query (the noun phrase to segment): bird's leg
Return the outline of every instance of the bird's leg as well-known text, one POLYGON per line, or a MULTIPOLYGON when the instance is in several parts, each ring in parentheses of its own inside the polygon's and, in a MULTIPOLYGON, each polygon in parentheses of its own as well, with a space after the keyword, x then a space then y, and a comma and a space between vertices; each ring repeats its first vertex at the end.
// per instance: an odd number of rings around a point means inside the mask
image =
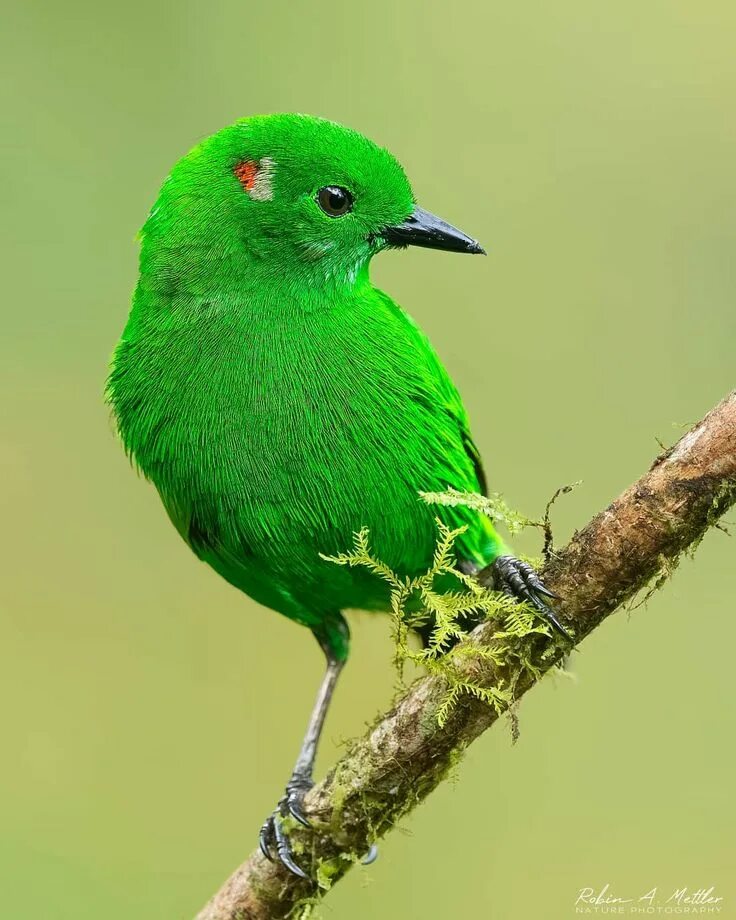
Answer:
POLYGON ((286 802, 289 813, 304 826, 309 826, 309 822, 304 815, 302 808, 304 795, 313 786, 313 770, 319 741, 326 716, 338 677, 345 663, 328 657, 326 671, 319 690, 297 760, 290 779, 286 787, 286 802))
POLYGON ((282 820, 290 815, 307 828, 310 824, 303 811, 303 797, 313 785, 313 770, 319 740, 337 680, 345 662, 345 658, 338 658, 328 643, 318 635, 318 639, 327 657, 327 667, 315 701, 314 706, 295 766, 284 793, 275 810, 261 828, 259 841, 261 850, 268 859, 273 860, 272 850, 274 846, 280 861, 293 873, 304 878, 309 877, 296 863, 285 831, 282 826, 282 820))
POLYGON ((491 577, 489 586, 519 600, 530 603, 550 624, 563 637, 572 642, 572 637, 559 621, 555 612, 544 600, 548 598, 557 599, 559 597, 547 588, 532 566, 510 555, 500 555, 493 562, 491 568, 491 577))

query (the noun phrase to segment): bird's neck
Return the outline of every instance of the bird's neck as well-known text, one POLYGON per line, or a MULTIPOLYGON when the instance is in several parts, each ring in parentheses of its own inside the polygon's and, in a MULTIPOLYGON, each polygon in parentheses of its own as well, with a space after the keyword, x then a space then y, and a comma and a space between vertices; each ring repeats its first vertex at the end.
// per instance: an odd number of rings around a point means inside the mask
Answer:
POLYGON ((164 234, 152 218, 144 227, 140 258, 140 277, 136 299, 175 304, 188 300, 192 302, 217 302, 222 306, 235 303, 241 311, 248 303, 270 313, 269 305, 281 304, 311 310, 348 300, 370 287, 369 266, 372 253, 368 250, 323 254, 312 259, 286 251, 275 254, 271 247, 261 248, 256 240, 250 239, 246 247, 233 233, 224 233, 215 246, 212 236, 186 232, 164 234))

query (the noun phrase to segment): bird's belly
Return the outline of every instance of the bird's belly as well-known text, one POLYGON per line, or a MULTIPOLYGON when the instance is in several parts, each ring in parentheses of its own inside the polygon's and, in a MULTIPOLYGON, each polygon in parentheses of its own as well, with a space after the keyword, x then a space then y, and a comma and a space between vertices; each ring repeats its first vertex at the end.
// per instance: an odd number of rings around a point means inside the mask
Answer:
POLYGON ((348 399, 338 407, 323 402, 321 408, 329 411, 300 416, 286 406, 260 418, 253 416, 239 451, 222 450, 220 480, 232 486, 226 495, 211 493, 197 512, 198 518, 213 522, 214 546, 199 554, 237 586, 266 605, 284 610, 292 601, 300 607, 384 609, 388 604, 388 586, 365 569, 339 566, 322 558, 351 551, 357 533, 366 527, 372 553, 399 575, 414 575, 430 566, 436 540, 435 510, 422 501, 418 492, 445 488, 441 469, 435 469, 425 432, 416 419, 388 422, 380 397, 372 419, 383 418, 385 425, 366 423, 363 411, 353 418, 348 399), (275 599, 269 592, 280 591, 275 599))
POLYGON ((421 502, 416 491, 404 477, 412 471, 404 467, 402 477, 396 474, 401 458, 394 457, 394 472, 365 458, 362 465, 336 452, 317 463, 315 455, 302 457, 305 467, 300 475, 285 474, 285 467, 271 467, 272 477, 268 489, 246 489, 234 500, 198 505, 194 540, 190 528, 188 540, 200 557, 228 580, 253 598, 298 620, 304 612, 353 608, 387 610, 390 596, 386 583, 363 567, 340 566, 324 557, 352 551, 356 534, 366 527, 372 554, 401 575, 412 575, 429 567, 437 537, 432 510, 421 502))
POLYGON ((403 438, 368 428, 359 422, 340 428, 332 419, 331 424, 301 429, 295 437, 293 428, 274 439, 270 433, 268 443, 280 445, 275 452, 263 446, 251 460, 252 478, 247 490, 252 525, 263 516, 273 519, 271 531, 276 530, 291 543, 298 539, 313 553, 333 554, 346 551, 352 546, 354 534, 364 528, 369 529, 374 546, 386 554, 386 561, 400 569, 414 569, 425 561, 430 546, 417 551, 417 542, 426 543, 426 534, 417 531, 433 530, 431 510, 421 501, 419 492, 441 488, 419 432, 403 432, 403 438))

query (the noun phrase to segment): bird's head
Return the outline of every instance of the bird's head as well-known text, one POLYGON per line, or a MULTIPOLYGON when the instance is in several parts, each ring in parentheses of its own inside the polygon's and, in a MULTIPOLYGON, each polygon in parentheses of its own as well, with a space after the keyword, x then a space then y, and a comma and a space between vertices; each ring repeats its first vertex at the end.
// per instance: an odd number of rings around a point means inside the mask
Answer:
POLYGON ((213 284, 272 284, 315 287, 356 282, 374 254, 385 248, 413 245, 470 253, 484 252, 475 240, 416 205, 411 187, 399 162, 387 151, 356 132, 329 121, 303 115, 285 114, 250 117, 222 130, 203 141, 174 167, 142 232, 141 271, 154 284, 195 293, 211 291, 213 284))

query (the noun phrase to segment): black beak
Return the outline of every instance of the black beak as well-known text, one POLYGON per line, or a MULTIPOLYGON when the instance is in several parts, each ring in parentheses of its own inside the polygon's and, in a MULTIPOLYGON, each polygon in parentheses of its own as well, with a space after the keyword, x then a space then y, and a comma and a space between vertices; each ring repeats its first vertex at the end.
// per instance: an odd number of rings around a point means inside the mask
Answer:
POLYGON ((419 207, 415 207, 411 215, 400 224, 386 228, 378 235, 391 246, 417 246, 471 254, 485 254, 485 250, 477 242, 458 229, 419 207))

